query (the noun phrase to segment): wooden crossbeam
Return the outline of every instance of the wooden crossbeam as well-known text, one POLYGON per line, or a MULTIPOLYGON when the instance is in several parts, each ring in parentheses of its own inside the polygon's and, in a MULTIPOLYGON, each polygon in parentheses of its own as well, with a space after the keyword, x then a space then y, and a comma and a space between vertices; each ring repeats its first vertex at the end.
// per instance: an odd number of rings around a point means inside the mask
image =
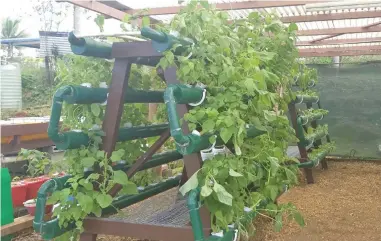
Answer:
POLYGON ((373 38, 362 38, 342 39, 328 40, 320 41, 315 43, 310 41, 298 41, 296 44, 296 46, 308 46, 327 45, 331 45, 350 44, 369 43, 381 42, 381 37, 375 37, 373 38))
POLYGON ((373 32, 380 32, 381 30, 381 26, 375 26, 373 27, 368 27, 370 28, 362 27, 353 27, 337 28, 317 29, 305 30, 301 30, 297 31, 297 35, 300 36, 306 36, 325 35, 329 35, 348 34, 354 33, 373 32))
POLYGON ((381 11, 364 11, 362 12, 353 12, 337 13, 317 14, 311 15, 293 16, 281 17, 281 21, 285 23, 300 22, 306 22, 321 21, 340 20, 351 19, 372 18, 381 17, 381 11))
MULTIPOLYGON (((331 35, 316 39, 310 42, 313 43, 314 43, 324 40, 335 37, 340 36, 344 34, 347 34, 345 33, 339 33, 331 35)), ((381 22, 374 22, 374 23, 366 25, 361 27, 364 30, 362 31, 366 31, 377 26, 381 24, 381 22)))
POLYGON ((315 48, 299 49, 299 56, 302 57, 323 57, 344 56, 350 56, 371 55, 381 55, 381 45, 372 45, 370 46, 365 46, 347 47, 343 47, 321 48, 315 48))
MULTIPOLYGON (((264 8, 277 7, 294 6, 298 6, 313 3, 332 2, 332 0, 300 0, 296 1, 244 1, 224 3, 219 3, 215 4, 216 9, 221 10, 232 10, 251 9, 264 8)), ((148 10, 141 14, 147 15, 158 15, 175 14, 185 7, 181 6, 172 6, 170 7, 161 7, 146 9, 148 10)), ((125 12, 131 14, 138 14, 144 9, 132 9, 125 12)))
MULTIPOLYGON (((55 0, 58 2, 67 2, 75 5, 101 14, 106 16, 107 17, 113 18, 118 20, 123 21, 124 18, 126 14, 126 12, 117 9, 109 6, 101 2, 96 1, 92 0, 55 0)), ((152 18, 150 18, 151 23, 157 23, 161 22, 156 19, 152 18)), ((127 11, 133 10, 132 9, 126 6, 127 11)))
MULTIPOLYGON (((1 235, 2 237, 7 235, 16 233, 18 232, 29 228, 32 227, 33 223, 34 216, 29 215, 25 215, 14 219, 14 222, 11 223, 0 227, 1 235)), ((45 220, 49 220, 51 216, 51 214, 47 214, 46 216, 45 214, 45 220)), ((0 239, 1 241, 1 237, 0 239)))

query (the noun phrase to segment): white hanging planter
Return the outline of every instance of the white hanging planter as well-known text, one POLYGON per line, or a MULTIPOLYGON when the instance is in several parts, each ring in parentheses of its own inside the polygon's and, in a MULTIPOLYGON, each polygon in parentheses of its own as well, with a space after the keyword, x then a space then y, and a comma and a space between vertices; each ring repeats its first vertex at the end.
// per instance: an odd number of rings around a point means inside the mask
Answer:
POLYGON ((223 154, 227 154, 227 150, 225 146, 215 146, 212 150, 213 154, 216 155, 223 154))
POLYGON ((204 161, 208 159, 212 159, 214 156, 213 150, 211 149, 204 149, 206 150, 201 150, 201 157, 203 161, 204 161))

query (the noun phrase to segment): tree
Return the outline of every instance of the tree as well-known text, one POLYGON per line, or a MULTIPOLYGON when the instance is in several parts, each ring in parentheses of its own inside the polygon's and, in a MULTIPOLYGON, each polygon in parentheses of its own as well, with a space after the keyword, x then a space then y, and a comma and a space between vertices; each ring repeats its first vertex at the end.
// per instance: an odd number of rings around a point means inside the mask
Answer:
MULTIPOLYGON (((1 38, 3 39, 18 38, 22 38, 27 37, 27 35, 24 30, 19 30, 20 26, 21 20, 17 19, 13 20, 11 18, 7 17, 2 23, 1 38)), ((13 50, 14 46, 12 44, 8 44, 6 47, 7 55, 8 59, 13 57, 13 50)))

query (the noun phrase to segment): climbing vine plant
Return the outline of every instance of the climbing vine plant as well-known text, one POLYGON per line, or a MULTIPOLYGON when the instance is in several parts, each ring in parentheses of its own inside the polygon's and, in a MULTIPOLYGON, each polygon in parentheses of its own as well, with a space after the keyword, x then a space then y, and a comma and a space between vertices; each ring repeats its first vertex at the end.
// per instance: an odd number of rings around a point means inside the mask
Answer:
POLYGON ((180 46, 187 49, 182 55, 173 54, 178 46, 165 53, 159 64, 163 68, 174 65, 178 67, 177 76, 186 84, 203 84, 210 88, 224 88, 224 92, 208 93, 205 104, 194 108, 185 117, 191 129, 195 129, 197 124, 202 126, 202 132, 218 133, 224 142, 233 142, 236 155, 217 156, 204 162, 203 166, 181 189, 183 194, 197 187, 201 188, 200 198, 212 215, 211 225, 214 231, 225 230, 229 224, 235 223, 244 232, 245 228, 239 223, 244 214, 244 206, 254 211, 264 213, 275 220, 275 227, 279 230, 282 226, 282 215, 286 212, 300 224, 304 225, 303 219, 292 204, 275 204, 276 197, 286 185, 291 186, 297 183, 297 166, 284 164, 297 161, 286 156, 286 150, 289 142, 295 140, 295 134, 285 114, 288 104, 294 97, 291 87, 299 70, 298 53, 294 45, 296 25, 292 24, 286 27, 273 14, 263 15, 256 12, 250 13, 247 19, 237 20, 230 24, 227 12, 217 12, 204 2, 198 7, 197 1, 193 1, 174 18, 168 27, 163 27, 165 31, 175 31, 182 37, 190 38, 195 44, 191 46, 180 46), (253 124, 257 129, 267 131, 264 135, 251 139, 246 139, 246 124, 253 124), (264 200, 269 201, 266 206, 259 208, 258 204, 264 200), (243 101, 245 96, 249 101, 243 101))

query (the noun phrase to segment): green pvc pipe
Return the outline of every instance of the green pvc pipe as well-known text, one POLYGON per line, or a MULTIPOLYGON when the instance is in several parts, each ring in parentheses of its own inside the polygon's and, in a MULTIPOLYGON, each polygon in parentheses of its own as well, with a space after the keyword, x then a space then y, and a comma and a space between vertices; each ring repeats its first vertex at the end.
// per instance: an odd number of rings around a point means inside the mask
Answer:
POLYGON ((200 88, 188 87, 184 85, 176 84, 170 84, 166 89, 164 93, 164 101, 166 105, 167 109, 167 113, 170 127, 170 131, 171 135, 175 140, 177 144, 185 146, 190 144, 191 140, 189 136, 185 135, 182 131, 177 111, 177 104, 186 104, 199 102, 202 98, 203 94, 203 90, 200 88))
POLYGON ((104 42, 95 41, 94 39, 88 38, 77 38, 72 31, 69 34, 68 40, 70 44, 72 52, 75 54, 85 56, 91 57, 95 57, 111 59, 112 45, 108 43, 104 42))
POLYGON ((304 133, 303 124, 304 123, 300 117, 298 117, 297 120, 297 127, 296 125, 297 133, 297 138, 299 139, 299 143, 304 146, 308 146, 311 142, 310 141, 306 139, 306 137, 304 133))
POLYGON ((118 200, 114 201, 112 205, 102 210, 102 215, 108 215, 115 212, 117 210, 113 207, 120 209, 124 208, 153 196, 170 189, 174 187, 178 186, 181 179, 181 175, 179 175, 174 178, 168 179, 165 181, 152 186, 150 186, 141 191, 139 191, 139 194, 133 195, 125 195, 121 197, 118 198, 118 200))
POLYGON ((152 44, 154 49, 159 52, 163 52, 166 50, 168 50, 174 46, 174 44, 178 44, 182 45, 176 49, 175 55, 184 51, 184 47, 181 46, 188 46, 189 46, 193 44, 193 40, 183 38, 179 38, 173 35, 158 31, 148 27, 143 27, 141 30, 141 35, 152 40, 152 44))
POLYGON ((71 176, 67 175, 67 176, 60 177, 51 179, 42 184, 37 194, 36 207, 35 214, 33 222, 33 227, 36 232, 41 234, 42 238, 46 240, 50 240, 62 234, 67 231, 59 232, 60 229, 58 223, 58 219, 51 220, 46 223, 44 219, 45 215, 45 208, 47 199, 49 194, 57 190, 62 190, 64 187, 66 182, 71 176))
MULTIPOLYGON (((164 131, 168 129, 168 124, 160 124, 140 127, 142 126, 134 127, 128 127, 120 128, 118 132, 118 136, 117 141, 120 142, 150 137, 157 136, 161 135, 164 131)), ((69 131, 58 134, 60 138, 59 140, 53 140, 57 148, 57 149, 61 150, 76 149, 82 146, 86 146, 90 144, 91 140, 89 136, 83 132, 69 131)), ((51 135, 55 136, 55 133, 51 134, 55 129, 52 130, 48 129, 48 134, 50 138, 50 134, 51 135)), ((96 133, 98 131, 92 131, 96 133)), ((49 126, 50 129, 50 123, 49 126)))
POLYGON ((295 101, 293 102, 298 103, 306 103, 317 102, 319 99, 320 98, 316 96, 302 95, 297 95, 295 101))
POLYGON ((307 116, 300 116, 301 120, 304 125, 308 123, 309 122, 310 122, 321 119, 323 116, 323 115, 319 113, 315 113, 317 114, 314 114, 308 118, 307 116))
POLYGON ((200 189, 198 186, 198 188, 191 190, 188 196, 187 201, 188 210, 189 210, 191 224, 194 237, 194 241, 204 241, 205 239, 203 231, 203 226, 201 218, 199 211, 199 201, 200 189))
MULTIPOLYGON (((63 95, 61 91, 57 91, 55 95, 61 94, 64 101, 70 104, 81 104, 104 103, 107 99, 109 88, 91 88, 83 86, 68 85, 59 88, 63 90, 63 95)), ((125 94, 124 103, 163 103, 164 101, 163 97, 164 91, 153 91, 139 90, 131 88, 127 88, 125 94)))

